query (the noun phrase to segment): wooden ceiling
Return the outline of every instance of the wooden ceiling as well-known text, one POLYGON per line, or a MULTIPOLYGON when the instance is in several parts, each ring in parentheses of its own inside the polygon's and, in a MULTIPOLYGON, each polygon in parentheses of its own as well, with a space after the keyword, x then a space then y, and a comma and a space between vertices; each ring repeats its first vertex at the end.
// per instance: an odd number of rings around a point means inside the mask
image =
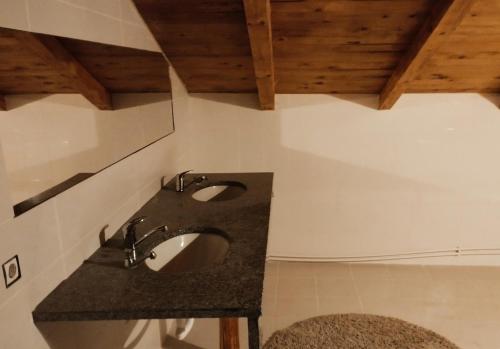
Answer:
POLYGON ((500 0, 182 0, 134 0, 135 4, 164 51, 190 92, 258 92, 263 110, 274 108, 274 93, 381 93, 380 109, 390 108, 403 92, 500 92, 500 0))
POLYGON ((500 0, 479 0, 474 2, 472 7, 455 31, 451 33, 448 38, 430 57, 426 63, 415 76, 409 87, 409 92, 500 92, 500 0))
POLYGON ((6 109, 3 95, 10 94, 49 93, 80 93, 100 109, 112 109, 111 93, 118 93, 170 92, 170 84, 168 70, 168 63, 160 53, 103 44, 15 30, 0 28, 0 109, 6 109))
POLYGON ((251 52, 242 0, 237 0, 134 0, 136 6, 150 28, 156 39, 190 92, 256 92, 256 85, 251 52))

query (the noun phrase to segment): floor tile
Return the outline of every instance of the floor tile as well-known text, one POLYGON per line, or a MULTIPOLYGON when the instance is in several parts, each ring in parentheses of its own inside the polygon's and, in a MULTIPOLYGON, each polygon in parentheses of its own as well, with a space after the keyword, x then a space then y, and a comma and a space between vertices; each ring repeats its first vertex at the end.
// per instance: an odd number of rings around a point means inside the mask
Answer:
POLYGON ((500 349, 500 276, 500 268, 488 267, 387 265, 377 264, 297 263, 273 262, 267 269, 263 299, 264 316, 261 323, 264 338, 270 336, 275 330, 284 328, 296 322, 315 316, 339 313, 368 313, 396 317, 427 328, 448 338, 464 349, 500 349))
POLYGON ((389 269, 386 265, 378 264, 351 264, 351 271, 354 279, 392 279, 392 275, 390 274, 389 269))
POLYGON ((278 277, 279 269, 279 262, 271 261, 267 262, 266 261, 265 270, 265 276, 269 278, 276 278, 278 277))
POLYGON ((304 319, 318 315, 318 303, 316 298, 280 298, 277 302, 275 312, 272 316, 293 316, 299 319, 304 319))
POLYGON ((483 288, 478 288, 477 283, 472 280, 464 279, 460 280, 448 279, 443 279, 441 280, 435 280, 430 284, 432 288, 434 295, 439 296, 441 300, 449 302, 452 301, 466 299, 481 299, 487 296, 490 290, 483 288))
POLYGON ((328 298, 326 297, 318 299, 318 314, 321 315, 337 314, 354 313, 362 313, 363 311, 362 307, 357 296, 351 295, 352 296, 328 298))
POLYGON ((409 280, 422 282, 426 282, 431 280, 431 275, 428 269, 423 266, 419 265, 414 266, 412 265, 388 265, 388 270, 394 280, 409 280))
POLYGON ((384 316, 394 317, 420 325, 425 324, 425 316, 423 316, 425 311, 422 306, 422 305, 417 302, 411 300, 398 298, 386 299, 368 298, 370 299, 362 299, 363 311, 365 313, 384 316))
POLYGON ((500 281, 500 269, 499 267, 477 266, 472 266, 470 267, 466 267, 466 271, 467 277, 472 279, 475 280, 483 280, 500 281))
POLYGON ((362 299, 366 298, 385 299, 390 299, 399 296, 393 280, 389 279, 378 279, 364 278, 362 279, 355 279, 354 282, 358 293, 362 299))
POLYGON ((319 298, 328 298, 356 296, 357 295, 356 288, 353 281, 350 279, 340 279, 336 280, 320 278, 316 280, 317 294, 319 298))
POLYGON ((308 277, 314 277, 315 271, 315 263, 288 262, 281 262, 279 265, 279 276, 286 278, 292 278, 301 277, 299 278, 308 277))
POLYGON ((316 277, 323 279, 337 280, 338 279, 352 279, 351 269, 350 271, 350 265, 346 263, 316 263, 314 269, 316 277))
POLYGON ((468 271, 466 267, 450 266, 426 266, 425 268, 428 270, 431 276, 435 280, 463 280, 468 278, 468 271))
POLYGON ((297 278, 280 277, 278 280, 277 293, 277 298, 316 298, 316 289, 315 280, 313 277, 297 278))

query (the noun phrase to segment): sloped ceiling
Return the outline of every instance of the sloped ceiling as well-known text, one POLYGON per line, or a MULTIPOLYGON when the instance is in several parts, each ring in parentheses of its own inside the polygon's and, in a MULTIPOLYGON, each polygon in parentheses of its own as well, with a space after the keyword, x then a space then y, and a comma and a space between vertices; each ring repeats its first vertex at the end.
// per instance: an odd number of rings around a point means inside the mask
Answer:
POLYGON ((402 92, 500 92, 500 0, 270 0, 134 0, 139 11, 190 92, 258 92, 263 105, 259 72, 262 65, 271 62, 273 75, 265 88, 277 93, 379 93, 388 88, 395 94, 392 101, 380 103, 390 108, 402 92), (268 45, 257 40, 267 40, 265 35, 259 35, 260 28, 269 28, 271 34, 268 45), (394 73, 400 74, 387 86, 394 73))

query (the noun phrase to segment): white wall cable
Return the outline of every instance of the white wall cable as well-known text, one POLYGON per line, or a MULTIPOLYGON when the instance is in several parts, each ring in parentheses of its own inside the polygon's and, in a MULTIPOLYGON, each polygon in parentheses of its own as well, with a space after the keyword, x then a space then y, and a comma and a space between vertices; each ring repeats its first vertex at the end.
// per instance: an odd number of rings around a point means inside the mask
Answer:
POLYGON ((286 261, 323 262, 368 262, 383 261, 406 260, 428 258, 456 257, 461 256, 493 256, 500 255, 500 248, 464 248, 456 247, 451 249, 436 250, 418 251, 405 252, 389 254, 351 255, 353 256, 304 256, 296 255, 292 256, 288 255, 282 255, 276 254, 267 256, 268 260, 286 261))

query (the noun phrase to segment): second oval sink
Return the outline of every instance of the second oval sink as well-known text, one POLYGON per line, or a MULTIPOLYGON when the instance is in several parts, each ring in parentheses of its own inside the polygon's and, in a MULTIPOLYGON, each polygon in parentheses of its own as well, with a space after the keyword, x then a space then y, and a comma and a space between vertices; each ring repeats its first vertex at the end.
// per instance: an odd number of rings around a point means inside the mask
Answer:
POLYGON ((153 271, 174 273, 191 271, 203 268, 207 266, 219 264, 223 262, 229 247, 229 242, 220 230, 213 228, 205 228, 202 232, 197 232, 180 235, 169 239, 161 243, 152 250, 156 253, 156 259, 147 259, 145 262, 146 266, 153 271))
POLYGON ((222 181, 220 182, 212 183, 197 190, 195 192, 192 196, 195 200, 202 201, 223 201, 235 199, 241 195, 247 190, 246 186, 242 183, 234 181, 222 181))

